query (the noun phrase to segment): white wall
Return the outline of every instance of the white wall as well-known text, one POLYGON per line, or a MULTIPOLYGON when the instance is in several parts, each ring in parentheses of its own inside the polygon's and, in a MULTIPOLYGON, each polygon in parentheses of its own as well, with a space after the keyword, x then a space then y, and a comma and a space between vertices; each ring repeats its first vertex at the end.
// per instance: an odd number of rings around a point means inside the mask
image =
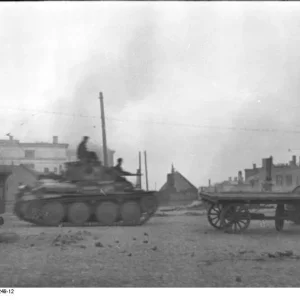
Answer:
POLYGON ((8 165, 33 164, 36 171, 40 172, 44 172, 45 168, 48 168, 50 172, 54 172, 56 167, 59 173, 60 166, 64 168, 64 163, 68 161, 67 152, 67 148, 62 148, 54 147, 50 145, 49 147, 45 146, 33 145, 29 147, 23 147, 23 145, 21 149, 18 145, 1 145, 0 150, 0 164, 8 165), (25 150, 34 150, 35 152, 34 158, 25 158, 25 150))

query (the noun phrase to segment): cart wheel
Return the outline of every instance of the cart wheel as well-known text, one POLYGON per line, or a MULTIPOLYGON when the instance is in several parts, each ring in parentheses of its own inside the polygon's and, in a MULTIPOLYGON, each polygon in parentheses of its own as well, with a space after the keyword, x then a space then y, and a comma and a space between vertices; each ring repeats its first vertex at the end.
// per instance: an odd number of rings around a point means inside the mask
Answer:
POLYGON ((207 213, 208 222, 215 228, 217 229, 221 229, 221 219, 220 217, 222 209, 222 206, 217 204, 214 204, 210 206, 207 213))
POLYGON ((222 209, 221 216, 221 228, 223 228, 226 233, 239 233, 247 229, 250 223, 251 217, 251 215, 249 211, 247 206, 243 205, 228 205, 222 209))
POLYGON ((284 204, 278 204, 276 208, 275 219, 275 227, 277 231, 281 231, 283 229, 284 225, 284 218, 283 220, 285 210, 284 209, 284 204))

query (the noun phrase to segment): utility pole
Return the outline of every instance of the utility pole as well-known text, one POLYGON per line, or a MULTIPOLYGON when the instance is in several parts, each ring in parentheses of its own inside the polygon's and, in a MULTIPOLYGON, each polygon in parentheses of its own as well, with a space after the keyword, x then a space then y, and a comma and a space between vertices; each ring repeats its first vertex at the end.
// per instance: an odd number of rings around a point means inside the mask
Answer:
POLYGON ((148 192, 148 176, 147 161, 147 154, 145 150, 144 152, 145 166, 145 173, 146 179, 145 177, 146 181, 146 189, 148 192))
POLYGON ((104 166, 107 167, 108 167, 107 154, 107 148, 106 135, 105 118, 104 105, 103 100, 103 96, 102 92, 99 93, 100 105, 101 112, 102 130, 102 134, 103 146, 103 150, 104 166))
MULTIPOLYGON (((141 175, 141 153, 139 150, 139 167, 137 171, 137 174, 141 175)), ((137 187, 141 189, 142 187, 142 185, 141 176, 137 176, 137 187)))

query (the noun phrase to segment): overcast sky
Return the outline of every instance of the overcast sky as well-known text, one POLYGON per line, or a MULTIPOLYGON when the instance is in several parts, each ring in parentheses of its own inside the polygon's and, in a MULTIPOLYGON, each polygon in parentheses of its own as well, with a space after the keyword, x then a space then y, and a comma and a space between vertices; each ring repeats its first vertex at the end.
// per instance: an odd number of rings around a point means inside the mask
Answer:
POLYGON ((207 3, 154 2, 150 3, 102 2, 46 2, 42 3, 0 3, 0 10, 0 114, 1 118, 0 139, 8 132, 21 141, 51 141, 53 135, 58 135, 61 142, 78 143, 83 135, 89 135, 92 142, 101 144, 101 126, 98 93, 103 91, 107 120, 107 139, 109 147, 116 151, 116 157, 124 157, 124 169, 136 171, 139 151, 147 150, 148 158, 150 187, 154 188, 155 181, 158 188, 163 184, 172 165, 197 186, 206 185, 209 178, 214 182, 237 176, 238 171, 250 167, 254 163, 261 164, 261 158, 273 155, 275 162, 287 162, 292 154, 300 156, 300 3, 239 2, 207 3), (275 129, 279 131, 262 131, 266 129, 275 129), (296 150, 292 153, 288 152, 288 148, 296 150))

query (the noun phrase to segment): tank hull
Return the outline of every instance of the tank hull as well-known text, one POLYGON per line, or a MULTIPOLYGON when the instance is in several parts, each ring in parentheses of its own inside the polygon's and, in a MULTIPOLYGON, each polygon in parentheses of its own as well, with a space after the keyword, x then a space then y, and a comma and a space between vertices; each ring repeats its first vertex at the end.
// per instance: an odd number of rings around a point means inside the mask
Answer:
POLYGON ((67 171, 66 175, 60 178, 48 178, 46 176, 38 181, 33 187, 25 186, 19 187, 19 191, 16 197, 14 212, 17 217, 22 220, 40 226, 85 226, 89 225, 98 226, 139 226, 145 224, 156 212, 158 205, 157 199, 155 191, 146 191, 134 188, 132 184, 114 173, 114 170, 108 169, 98 164, 85 164, 74 162, 67 164, 67 171))
POLYGON ((139 192, 136 192, 103 194, 71 194, 65 195, 51 194, 41 197, 32 195, 32 199, 17 201, 14 208, 15 215, 21 220, 40 226, 133 226, 140 226, 146 223, 156 213, 158 206, 156 196, 156 192, 147 192, 143 191, 139 192))

